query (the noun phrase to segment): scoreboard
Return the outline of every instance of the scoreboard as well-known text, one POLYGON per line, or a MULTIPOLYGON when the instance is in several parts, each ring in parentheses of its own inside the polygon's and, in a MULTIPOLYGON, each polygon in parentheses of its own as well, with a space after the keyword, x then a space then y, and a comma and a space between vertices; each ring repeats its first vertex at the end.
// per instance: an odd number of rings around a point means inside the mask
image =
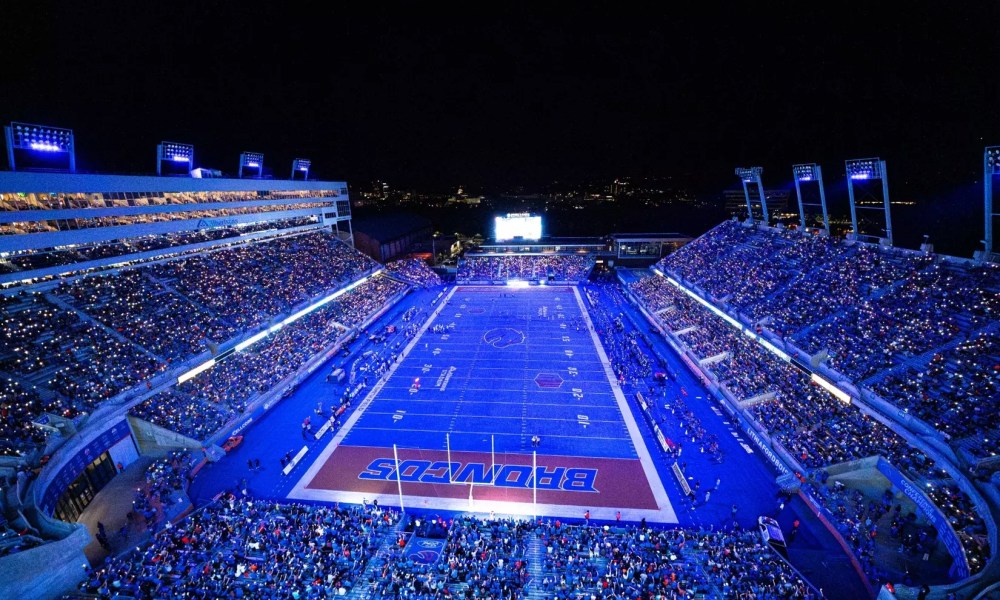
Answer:
POLYGON ((495 240, 498 242, 514 240, 523 240, 538 241, 542 236, 542 224, 541 217, 525 213, 509 213, 504 216, 496 216, 495 221, 495 240))

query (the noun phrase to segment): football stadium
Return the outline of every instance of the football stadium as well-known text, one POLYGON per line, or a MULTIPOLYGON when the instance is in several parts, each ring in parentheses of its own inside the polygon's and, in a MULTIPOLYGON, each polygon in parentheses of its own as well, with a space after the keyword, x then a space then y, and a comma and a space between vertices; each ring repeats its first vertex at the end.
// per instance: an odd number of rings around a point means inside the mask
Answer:
POLYGON ((853 224, 845 237, 831 232, 825 204, 802 203, 825 186, 818 164, 791 168, 801 221, 788 226, 770 220, 759 168, 738 169, 748 218, 727 220, 637 265, 628 235, 578 240, 546 239, 542 216, 500 215, 492 241, 463 251, 452 274, 415 257, 380 263, 356 250, 348 183, 308 179, 309 161, 297 160, 288 179, 261 178, 264 155, 244 152, 235 178, 194 169, 193 146, 164 141, 157 150, 158 176, 76 173, 73 131, 14 122, 6 130, 11 170, 0 172, 0 282, 3 324, 0 453, 0 595, 5 598, 573 598, 913 598, 924 585, 938 598, 986 598, 995 592, 1000 438, 1000 271, 991 248, 992 180, 1000 171, 1000 150, 984 152, 987 250, 962 258, 894 246, 884 160, 846 161, 853 224), (883 236, 860 233, 853 185, 885 193, 883 236), (806 212, 821 207, 816 226, 807 226, 806 212))

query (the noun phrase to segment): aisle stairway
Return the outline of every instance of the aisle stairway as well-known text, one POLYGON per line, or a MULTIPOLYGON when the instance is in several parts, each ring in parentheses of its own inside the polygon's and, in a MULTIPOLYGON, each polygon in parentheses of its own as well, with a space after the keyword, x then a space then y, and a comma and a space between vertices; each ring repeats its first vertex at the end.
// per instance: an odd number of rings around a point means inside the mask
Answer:
POLYGON ((347 597, 362 599, 373 599, 378 597, 376 594, 378 578, 392 551, 397 548, 398 537, 404 530, 407 520, 405 515, 390 529, 383 533, 383 540, 374 557, 369 560, 365 569, 358 577, 347 597))
POLYGON ((531 578, 525 589, 526 594, 525 597, 529 599, 542 600, 550 596, 542 589, 542 581, 544 577, 543 568, 543 562, 545 551, 544 547, 537 533, 531 533, 525 552, 525 557, 528 561, 528 569, 531 578))

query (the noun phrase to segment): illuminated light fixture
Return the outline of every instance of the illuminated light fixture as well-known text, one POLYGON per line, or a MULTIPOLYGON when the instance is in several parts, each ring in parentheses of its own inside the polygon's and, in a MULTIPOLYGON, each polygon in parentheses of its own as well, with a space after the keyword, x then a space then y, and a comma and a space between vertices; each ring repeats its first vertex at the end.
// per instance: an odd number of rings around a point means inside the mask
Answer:
MULTIPOLYGON (((853 236, 858 240, 858 236, 878 238, 878 243, 889 246, 893 244, 889 191, 888 187, 886 162, 877 157, 869 158, 846 160, 845 165, 847 177, 849 199, 851 214, 853 236), (882 207, 878 207, 869 203, 857 204, 855 197, 854 182, 877 180, 881 181, 882 193, 882 207), (880 211, 884 213, 885 222, 884 235, 879 236, 863 234, 860 232, 857 210, 880 211)), ((862 191, 867 192, 872 191, 870 186, 866 183, 862 191)))
POLYGON ((747 168, 739 167, 735 168, 735 173, 742 181, 747 183, 754 182, 762 173, 762 167, 751 167, 747 168))
POLYGON ((817 374, 813 373, 811 376, 811 380, 830 393, 840 401, 846 404, 851 404, 852 400, 849 394, 840 389, 833 384, 817 374))
POLYGON ((37 168, 67 170, 71 172, 75 172, 75 144, 73 131, 69 129, 40 125, 15 122, 11 122, 5 129, 9 163, 11 170, 17 170, 17 158, 19 154, 28 163, 37 168), (65 154, 67 159, 65 167, 53 167, 51 158, 42 159, 40 153, 44 153, 50 156, 57 154, 65 154))
POLYGON ((883 179, 882 161, 878 158, 868 158, 866 159, 856 159, 846 161, 846 168, 849 179, 858 180, 883 179))
POLYGON ((813 164, 799 164, 793 166, 793 174, 798 181, 812 181, 819 178, 816 174, 817 165, 813 164))
POLYGON ((216 363, 215 359, 211 359, 182 374, 178 378, 177 383, 181 384, 193 378, 199 374, 213 367, 216 363))
POLYGON ((830 229, 821 167, 815 163, 793 164, 793 175, 800 216, 800 225, 802 232, 807 230, 805 206, 819 206, 822 211, 823 225, 826 235, 830 235, 830 229), (820 200, 818 205, 813 202, 804 202, 802 192, 802 183, 817 182, 820 200))
POLYGON ((991 174, 1000 174, 1000 146, 992 146, 985 149, 985 159, 987 168, 990 170, 991 174))
POLYGON ((758 200, 761 206, 762 218, 763 225, 769 225, 769 216, 761 176, 763 169, 759 166, 751 167, 738 167, 734 170, 736 175, 741 180, 748 211, 748 219, 753 220, 752 204, 748 184, 755 184, 759 198, 758 200))
POLYGON ((293 160, 290 179, 295 179, 300 176, 303 179, 308 179, 308 173, 311 166, 311 160, 301 158, 297 158, 293 160))
POLYGON ((157 175, 190 175, 190 172, 193 167, 194 145, 164 141, 157 145, 157 175), (164 162, 169 163, 164 167, 164 162))
POLYGON ((993 177, 1000 174, 1000 146, 985 147, 984 156, 984 214, 985 218, 984 229, 984 237, 981 241, 984 245, 984 250, 974 253, 977 258, 984 261, 996 261, 998 257, 994 256, 993 229, 994 221, 1000 214, 994 212, 993 203, 993 177))
POLYGON ((239 176, 241 179, 244 175, 244 169, 255 169, 256 171, 254 177, 261 177, 263 169, 263 162, 264 156, 262 153, 252 152, 244 152, 240 155, 239 172, 239 176))

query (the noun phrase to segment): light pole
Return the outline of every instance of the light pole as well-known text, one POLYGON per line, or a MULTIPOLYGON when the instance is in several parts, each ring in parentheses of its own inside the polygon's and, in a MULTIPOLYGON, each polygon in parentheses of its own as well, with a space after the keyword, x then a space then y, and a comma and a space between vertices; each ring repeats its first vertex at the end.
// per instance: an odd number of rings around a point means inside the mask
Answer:
POLYGON ((440 236, 440 232, 435 231, 432 235, 432 266, 437 266, 436 243, 436 239, 440 236))

